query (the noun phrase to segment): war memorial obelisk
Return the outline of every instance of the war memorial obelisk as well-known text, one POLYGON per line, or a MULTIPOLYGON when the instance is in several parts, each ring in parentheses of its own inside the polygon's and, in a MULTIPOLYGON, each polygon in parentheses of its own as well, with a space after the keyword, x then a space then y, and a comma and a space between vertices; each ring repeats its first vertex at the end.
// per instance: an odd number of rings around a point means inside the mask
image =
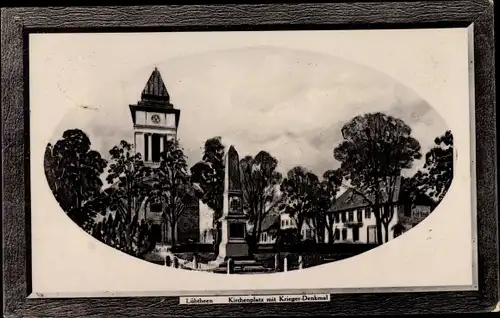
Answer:
POLYGON ((224 194, 223 192, 223 214, 219 221, 221 223, 222 237, 219 246, 219 258, 224 260, 229 258, 236 259, 243 259, 249 256, 248 246, 246 240, 246 226, 248 218, 243 210, 243 197, 239 158, 237 151, 232 145, 226 154, 225 163, 224 194))

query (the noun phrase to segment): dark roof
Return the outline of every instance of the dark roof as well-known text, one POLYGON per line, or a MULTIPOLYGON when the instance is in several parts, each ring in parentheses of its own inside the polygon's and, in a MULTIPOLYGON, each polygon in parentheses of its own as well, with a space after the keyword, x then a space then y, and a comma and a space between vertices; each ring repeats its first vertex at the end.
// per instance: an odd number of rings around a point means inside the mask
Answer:
MULTIPOLYGON (((353 209, 372 205, 375 200, 374 195, 363 195, 361 191, 357 191, 356 189, 350 188, 341 195, 336 201, 331 210, 334 211, 339 211, 353 209)), ((395 181, 391 182, 393 185, 392 189, 389 189, 390 185, 381 185, 382 191, 382 203, 387 202, 389 198, 388 195, 392 193, 392 202, 398 202, 400 193, 401 185, 401 177, 397 177, 395 181)))
POLYGON ((141 100, 134 104, 129 105, 129 107, 134 124, 136 124, 136 111, 148 111, 175 114, 176 127, 178 127, 180 118, 180 110, 174 108, 173 104, 170 103, 170 96, 163 81, 159 70, 155 68, 149 78, 141 94, 141 100))
POLYGON ((280 224, 280 214, 274 211, 271 211, 263 220, 261 226, 261 231, 263 232, 267 231, 276 227, 279 228, 280 224))
POLYGON ((148 80, 142 92, 141 96, 142 100, 151 100, 164 101, 169 102, 170 98, 169 94, 163 81, 159 70, 155 67, 154 71, 153 71, 148 80))
MULTIPOLYGON (((415 198, 411 198, 408 192, 403 190, 402 186, 403 178, 399 176, 394 182, 392 191, 388 190, 389 185, 382 189, 382 203, 388 202, 388 193, 392 192, 393 196, 392 202, 405 203, 410 203, 424 205, 435 206, 435 201, 425 194, 418 194, 415 198)), ((344 192, 336 201, 336 202, 330 211, 338 211, 347 210, 369 206, 374 202, 374 196, 372 195, 366 196, 362 195, 356 190, 351 188, 344 192)))
POLYGON ((400 202, 410 203, 417 205, 426 205, 434 207, 437 205, 436 201, 435 201, 429 196, 423 193, 418 194, 413 198, 411 198, 407 192, 403 192, 400 196, 400 202))

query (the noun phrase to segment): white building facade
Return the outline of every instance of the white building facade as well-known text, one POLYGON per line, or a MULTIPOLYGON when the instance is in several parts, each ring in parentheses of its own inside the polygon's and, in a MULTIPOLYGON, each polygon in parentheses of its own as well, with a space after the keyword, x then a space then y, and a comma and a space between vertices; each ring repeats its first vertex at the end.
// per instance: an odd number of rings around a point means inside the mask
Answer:
MULTIPOLYGON (((377 223, 373 205, 351 188, 339 197, 332 208, 328 213, 326 222, 330 225, 333 230, 333 243, 364 243, 375 244, 384 242, 377 242, 377 223)), ((417 224, 431 213, 435 206, 435 202, 425 194, 421 194, 414 198, 402 190, 402 178, 398 177, 391 182, 392 186, 386 186, 382 188, 382 204, 380 214, 390 218, 387 227, 380 225, 381 235, 382 239, 385 241, 387 231, 387 238, 390 240, 400 235, 405 231, 417 224)), ((330 243, 330 238, 325 228, 325 239, 326 243, 330 243)))
MULTIPOLYGON (((369 206, 346 210, 333 212, 331 216, 327 218, 327 222, 332 222, 333 236, 335 243, 377 243, 377 230, 376 221, 373 208, 369 206)), ((399 222, 398 210, 399 212, 399 206, 394 206, 394 213, 392 219, 389 223, 388 229, 389 233, 389 239, 394 238, 391 229, 399 222)), ((329 243, 330 237, 327 229, 325 229, 325 243, 329 243)), ((385 238, 385 231, 382 226, 382 237, 385 238)))

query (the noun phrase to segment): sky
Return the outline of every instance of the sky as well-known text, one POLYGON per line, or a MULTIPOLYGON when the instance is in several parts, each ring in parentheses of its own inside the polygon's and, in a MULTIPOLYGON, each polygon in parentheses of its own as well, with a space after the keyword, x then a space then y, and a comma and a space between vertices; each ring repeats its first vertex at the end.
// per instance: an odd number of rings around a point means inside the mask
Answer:
MULTIPOLYGON (((182 51, 177 44, 176 53, 164 59, 161 50, 168 51, 168 43, 162 42, 147 45, 147 37, 143 37, 144 45, 139 45, 120 35, 113 35, 112 41, 96 40, 96 36, 82 37, 67 50, 55 50, 39 59, 38 70, 50 72, 51 86, 50 102, 71 105, 67 113, 56 126, 51 143, 60 138, 63 131, 70 128, 80 128, 88 134, 94 148, 104 155, 122 139, 133 141, 132 121, 128 105, 136 103, 154 67, 158 67, 175 107, 181 110, 178 138, 191 166, 201 159, 203 143, 210 137, 221 136, 223 144, 236 147, 240 156, 255 155, 261 150, 267 151, 279 160, 278 170, 283 173, 296 166, 300 165, 321 176, 325 170, 337 168, 339 164, 333 157, 333 150, 342 140, 341 127, 355 116, 370 112, 383 112, 403 119, 412 129, 412 135, 421 143, 423 155, 432 145, 435 137, 444 133, 447 128, 445 122, 429 104, 409 88, 381 72, 333 55, 269 45, 252 45, 250 40, 243 48, 218 48, 214 45, 204 50, 182 51)), ((66 40, 62 38, 44 42, 45 47, 63 47, 66 40)), ((422 166, 423 162, 419 160, 407 174, 411 174, 422 166)))

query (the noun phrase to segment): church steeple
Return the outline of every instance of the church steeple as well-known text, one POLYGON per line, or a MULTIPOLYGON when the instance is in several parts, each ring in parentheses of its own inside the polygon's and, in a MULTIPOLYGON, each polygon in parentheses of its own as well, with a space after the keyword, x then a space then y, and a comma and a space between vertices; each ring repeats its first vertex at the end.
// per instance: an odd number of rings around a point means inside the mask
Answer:
POLYGON ((179 125, 180 110, 174 108, 174 106, 170 101, 170 96, 168 92, 159 70, 155 67, 142 91, 140 100, 134 105, 129 105, 129 106, 134 124, 136 124, 136 116, 138 111, 145 111, 149 113, 155 112, 175 114, 175 129, 179 125))
POLYGON ((142 101, 162 101, 168 104, 170 101, 170 97, 159 71, 156 66, 146 84, 142 92, 141 97, 142 101))
POLYGON ((164 150, 168 139, 176 139, 180 116, 180 110, 175 108, 170 102, 170 96, 168 92, 158 69, 155 67, 148 80, 142 92, 140 101, 129 106, 133 123, 134 133, 134 145, 137 152, 141 153, 145 164, 153 165, 159 163, 161 158, 161 154, 164 150))

